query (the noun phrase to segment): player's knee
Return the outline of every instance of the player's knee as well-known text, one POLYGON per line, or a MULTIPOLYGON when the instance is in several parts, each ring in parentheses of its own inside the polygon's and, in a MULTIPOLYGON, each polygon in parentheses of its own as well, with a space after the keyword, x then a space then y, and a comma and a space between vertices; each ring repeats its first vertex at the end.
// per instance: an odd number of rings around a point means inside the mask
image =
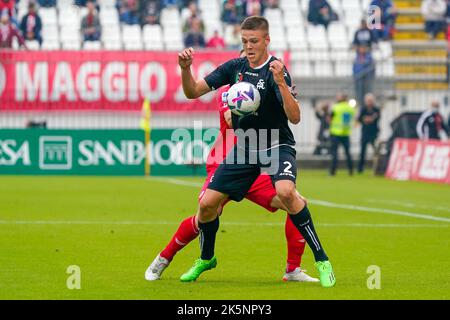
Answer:
POLYGON ((277 194, 281 201, 281 202, 286 203, 290 203, 296 199, 297 197, 297 195, 295 187, 287 186, 282 186, 284 187, 277 188, 277 194))
POLYGON ((210 218, 216 215, 217 215, 218 210, 217 212, 218 207, 213 201, 203 198, 202 198, 199 203, 199 216, 202 218, 210 218))

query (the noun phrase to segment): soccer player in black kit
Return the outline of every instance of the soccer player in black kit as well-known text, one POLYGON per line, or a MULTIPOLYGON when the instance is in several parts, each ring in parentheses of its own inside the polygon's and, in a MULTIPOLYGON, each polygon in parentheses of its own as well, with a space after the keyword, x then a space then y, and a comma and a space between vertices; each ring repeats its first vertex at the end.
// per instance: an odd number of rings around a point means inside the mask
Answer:
POLYGON ((179 64, 181 71, 183 89, 187 98, 195 99, 213 90, 242 81, 254 84, 261 96, 260 106, 256 113, 240 117, 233 114, 233 125, 238 141, 235 147, 216 171, 200 203, 197 215, 201 239, 201 256, 189 271, 181 276, 180 280, 185 282, 194 281, 205 271, 216 267, 218 261, 214 255, 215 238, 219 227, 218 207, 228 198, 237 202, 241 201, 257 177, 267 167, 281 202, 288 208, 291 220, 306 240, 314 255, 322 286, 333 287, 336 281, 331 264, 320 242, 314 227, 310 213, 304 200, 298 195, 295 184, 297 171, 296 160, 295 141, 287 121, 298 125, 301 115, 299 103, 292 94, 290 76, 282 62, 269 54, 268 47, 270 43, 269 24, 265 18, 256 16, 246 18, 241 26, 241 38, 246 57, 231 60, 220 66, 205 78, 200 80, 194 79, 191 70, 195 52, 191 47, 179 53, 179 64), (251 133, 256 133, 256 142, 251 139, 251 133))

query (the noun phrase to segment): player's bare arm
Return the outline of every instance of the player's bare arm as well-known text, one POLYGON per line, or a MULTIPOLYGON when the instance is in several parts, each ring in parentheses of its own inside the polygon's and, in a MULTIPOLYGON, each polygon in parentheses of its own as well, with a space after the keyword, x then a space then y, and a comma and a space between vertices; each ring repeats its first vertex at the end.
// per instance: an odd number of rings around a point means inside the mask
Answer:
POLYGON ((195 99, 211 91, 204 79, 198 80, 200 81, 195 80, 192 74, 191 67, 194 57, 194 48, 189 48, 184 50, 178 54, 178 62, 181 69, 181 74, 183 90, 185 95, 188 99, 195 99))
POLYGON ((283 100, 283 105, 287 116, 290 122, 294 124, 298 124, 300 122, 301 118, 300 106, 297 100, 292 96, 291 91, 285 80, 284 74, 285 76, 284 65, 279 61, 275 60, 270 63, 270 70, 273 74, 274 80, 278 86, 283 100))
POLYGON ((229 127, 231 128, 233 127, 232 124, 232 119, 231 110, 227 110, 224 114, 224 119, 229 127))

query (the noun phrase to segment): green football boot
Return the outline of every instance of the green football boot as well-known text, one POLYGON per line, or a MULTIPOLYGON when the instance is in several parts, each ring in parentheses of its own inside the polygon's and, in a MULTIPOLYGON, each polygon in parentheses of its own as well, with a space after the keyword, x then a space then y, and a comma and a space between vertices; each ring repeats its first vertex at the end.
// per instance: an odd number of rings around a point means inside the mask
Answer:
POLYGON ((195 261, 193 266, 184 274, 179 279, 183 282, 190 282, 194 281, 205 271, 215 268, 217 264, 217 260, 215 256, 210 260, 206 260, 198 259, 195 261))
POLYGON ((322 286, 327 288, 332 287, 336 284, 336 280, 331 263, 328 261, 319 261, 315 263, 315 264, 320 274, 320 282, 322 286))

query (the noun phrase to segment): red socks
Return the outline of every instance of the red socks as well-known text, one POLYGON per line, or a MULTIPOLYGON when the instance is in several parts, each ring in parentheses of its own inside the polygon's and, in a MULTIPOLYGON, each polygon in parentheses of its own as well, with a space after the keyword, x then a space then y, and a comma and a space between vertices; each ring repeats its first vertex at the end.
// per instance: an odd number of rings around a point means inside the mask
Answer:
POLYGON ((195 224, 195 216, 192 216, 182 221, 179 227, 174 235, 172 239, 166 247, 160 254, 164 258, 170 261, 172 260, 176 253, 182 249, 199 235, 199 232, 195 224))
MULTIPOLYGON (((199 235, 199 231, 195 224, 195 216, 191 216, 181 222, 179 227, 171 240, 164 250, 159 254, 163 257, 170 261, 171 261, 178 251, 182 249, 199 235)), ((286 272, 291 272, 300 267, 301 261, 305 246, 305 240, 293 223, 289 217, 289 215, 286 216, 285 230, 288 252, 286 272)))
POLYGON ((293 223, 289 217, 289 213, 286 217, 285 228, 285 232, 287 243, 288 252, 287 255, 287 263, 286 272, 288 273, 293 271, 297 268, 300 267, 301 261, 305 246, 305 240, 301 234, 293 223))

